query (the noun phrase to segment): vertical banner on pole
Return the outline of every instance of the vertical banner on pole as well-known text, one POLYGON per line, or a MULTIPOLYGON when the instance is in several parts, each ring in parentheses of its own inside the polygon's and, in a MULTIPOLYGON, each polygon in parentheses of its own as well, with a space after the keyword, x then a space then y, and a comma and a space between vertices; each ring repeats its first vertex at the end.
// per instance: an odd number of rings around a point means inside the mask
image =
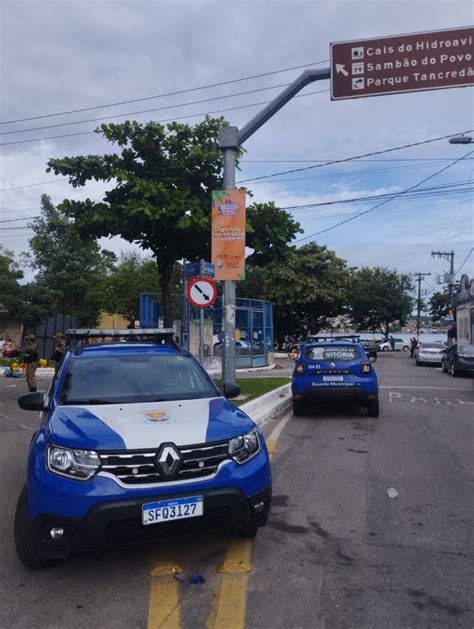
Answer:
POLYGON ((215 280, 243 280, 245 276, 245 240, 246 218, 246 205, 245 190, 232 190, 212 191, 212 262, 215 266, 215 280))

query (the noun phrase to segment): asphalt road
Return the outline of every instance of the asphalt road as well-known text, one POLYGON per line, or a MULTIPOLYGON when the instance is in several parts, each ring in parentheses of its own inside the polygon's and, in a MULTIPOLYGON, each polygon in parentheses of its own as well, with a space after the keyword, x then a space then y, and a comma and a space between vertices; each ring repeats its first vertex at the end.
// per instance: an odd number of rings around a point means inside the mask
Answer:
POLYGON ((263 430, 277 448, 273 458, 274 504, 269 523, 252 542, 235 543, 226 536, 206 535, 158 544, 107 550, 75 558, 42 572, 27 571, 16 559, 12 536, 15 503, 24 481, 28 443, 37 424, 37 416, 19 409, 15 400, 26 388, 24 382, 0 378, 0 507, 0 626, 20 628, 110 627, 119 628, 224 627, 273 628, 393 628, 474 627, 474 520, 474 404, 473 379, 450 377, 431 367, 416 367, 405 353, 382 354, 375 365, 381 386, 381 416, 370 420, 362 408, 321 406, 309 409, 305 417, 287 417, 269 422, 263 430), (197 571, 206 578, 203 584, 190 584, 187 577, 197 571), (158 576, 170 565, 181 574, 158 576), (399 494, 391 499, 386 492, 391 487, 399 494))

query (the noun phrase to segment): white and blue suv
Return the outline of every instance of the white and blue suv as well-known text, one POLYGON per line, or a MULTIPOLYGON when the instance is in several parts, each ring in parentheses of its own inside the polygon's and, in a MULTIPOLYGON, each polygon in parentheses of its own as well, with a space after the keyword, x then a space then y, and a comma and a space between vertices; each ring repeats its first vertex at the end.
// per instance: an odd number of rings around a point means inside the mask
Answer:
POLYGON ((251 537, 266 523, 271 501, 271 473, 268 453, 261 433, 255 423, 243 412, 230 404, 226 398, 236 397, 241 392, 237 384, 223 385, 223 393, 191 354, 174 344, 174 330, 69 330, 69 347, 60 368, 47 393, 33 392, 19 398, 20 408, 40 411, 40 425, 32 440, 29 453, 27 482, 19 498, 15 519, 15 542, 19 559, 29 568, 41 568, 74 552, 110 543, 144 540, 165 534, 204 528, 224 528, 251 537))

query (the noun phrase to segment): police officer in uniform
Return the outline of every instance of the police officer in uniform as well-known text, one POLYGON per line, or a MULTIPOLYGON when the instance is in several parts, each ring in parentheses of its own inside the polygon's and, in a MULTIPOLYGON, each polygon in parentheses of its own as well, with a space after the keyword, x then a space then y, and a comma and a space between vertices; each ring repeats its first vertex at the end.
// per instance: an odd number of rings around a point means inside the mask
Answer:
POLYGON ((51 357, 51 360, 55 361, 55 376, 58 372, 65 352, 66 344, 64 335, 59 331, 55 336, 55 346, 54 351, 51 357))
POLYGON ((35 341, 35 335, 30 335, 26 337, 27 343, 24 352, 23 358, 26 365, 26 380, 30 392, 34 392, 37 391, 35 373, 38 366, 39 349, 35 341))

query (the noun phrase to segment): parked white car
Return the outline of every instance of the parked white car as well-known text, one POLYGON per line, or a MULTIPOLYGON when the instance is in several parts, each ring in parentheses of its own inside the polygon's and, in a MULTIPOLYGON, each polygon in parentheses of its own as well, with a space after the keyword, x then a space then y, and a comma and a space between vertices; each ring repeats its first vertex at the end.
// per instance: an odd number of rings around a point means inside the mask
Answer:
MULTIPOLYGON (((394 348, 396 352, 400 350, 405 351, 409 351, 409 343, 400 338, 394 338, 395 342, 395 346, 394 348)), ((378 350, 386 352, 392 349, 390 340, 385 340, 378 343, 378 350)))
POLYGON ((442 363, 445 350, 444 344, 435 342, 431 343, 427 342, 421 342, 416 349, 415 352, 416 365, 428 364, 434 364, 441 365, 442 363))

